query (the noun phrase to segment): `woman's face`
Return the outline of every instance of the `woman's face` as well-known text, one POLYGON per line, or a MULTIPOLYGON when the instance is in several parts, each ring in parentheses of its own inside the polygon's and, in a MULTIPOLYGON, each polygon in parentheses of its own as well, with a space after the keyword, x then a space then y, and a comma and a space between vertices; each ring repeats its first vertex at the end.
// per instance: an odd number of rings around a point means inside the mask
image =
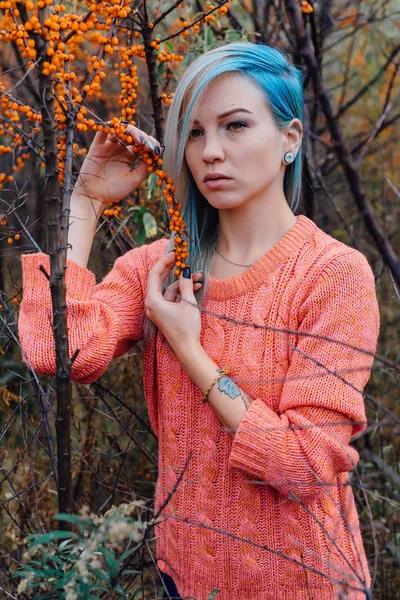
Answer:
POLYGON ((218 209, 235 208, 252 201, 262 200, 265 193, 273 184, 282 190, 284 171, 283 157, 285 152, 292 149, 291 141, 276 125, 266 101, 257 86, 237 73, 230 73, 213 81, 204 96, 198 110, 191 115, 190 128, 190 135, 185 148, 185 156, 187 164, 200 191, 212 206, 218 209), (221 179, 213 184, 204 182, 205 175, 219 172, 230 179, 221 179), (230 114, 224 116, 229 110, 230 114))

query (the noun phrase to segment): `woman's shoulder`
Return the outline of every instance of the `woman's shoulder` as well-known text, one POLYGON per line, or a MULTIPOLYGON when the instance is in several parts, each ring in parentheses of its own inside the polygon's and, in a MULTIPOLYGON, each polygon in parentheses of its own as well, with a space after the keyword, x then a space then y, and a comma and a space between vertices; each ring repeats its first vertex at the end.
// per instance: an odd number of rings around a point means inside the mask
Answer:
POLYGON ((331 267, 343 265, 343 267, 352 267, 357 270, 364 270, 369 273, 373 271, 367 258, 361 251, 356 249, 340 240, 332 234, 327 233, 315 224, 311 243, 305 246, 300 261, 304 269, 307 269, 312 277, 317 277, 331 267))
POLYGON ((311 233, 296 255, 292 257, 290 268, 290 278, 286 287, 285 292, 297 306, 307 306, 311 302, 323 296, 329 296, 337 298, 348 290, 352 289, 355 295, 369 295, 375 304, 375 277, 371 266, 366 256, 359 250, 352 247, 321 229, 316 224, 311 233))

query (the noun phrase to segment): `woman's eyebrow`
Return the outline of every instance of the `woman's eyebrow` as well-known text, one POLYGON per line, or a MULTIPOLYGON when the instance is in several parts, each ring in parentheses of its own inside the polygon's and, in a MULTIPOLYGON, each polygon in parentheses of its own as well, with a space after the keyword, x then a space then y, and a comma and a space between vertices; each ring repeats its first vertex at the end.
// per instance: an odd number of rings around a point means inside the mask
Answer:
MULTIPOLYGON (((226 117, 236 112, 245 112, 250 114, 254 114, 249 111, 249 110, 242 108, 234 108, 236 109, 231 109, 231 110, 221 114, 216 118, 220 119, 226 117)), ((198 120, 194 120, 193 124, 199 124, 199 122, 198 120)))

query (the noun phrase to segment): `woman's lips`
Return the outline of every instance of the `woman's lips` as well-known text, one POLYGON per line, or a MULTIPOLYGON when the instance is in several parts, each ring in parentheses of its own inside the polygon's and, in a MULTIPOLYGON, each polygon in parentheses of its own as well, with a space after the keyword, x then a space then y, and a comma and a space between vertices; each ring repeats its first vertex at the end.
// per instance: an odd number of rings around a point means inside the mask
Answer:
POLYGON ((226 178, 220 178, 218 179, 210 179, 205 182, 206 186, 210 189, 218 189, 222 187, 232 179, 226 178))

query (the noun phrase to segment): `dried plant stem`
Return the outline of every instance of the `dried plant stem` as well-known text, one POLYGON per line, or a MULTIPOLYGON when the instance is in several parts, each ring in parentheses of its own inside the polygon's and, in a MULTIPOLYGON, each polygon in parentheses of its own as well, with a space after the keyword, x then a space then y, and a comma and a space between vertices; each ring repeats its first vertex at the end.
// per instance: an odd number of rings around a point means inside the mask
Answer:
MULTIPOLYGON (((60 201, 59 192, 57 152, 57 135, 55 115, 53 86, 51 77, 42 74, 41 64, 46 58, 47 44, 41 44, 40 50, 39 85, 42 119, 43 135, 46 142, 44 146, 44 159, 46 168, 45 199, 47 211, 47 249, 50 256, 50 274, 49 279, 53 312, 53 328, 56 351, 56 382, 57 404, 56 424, 58 480, 57 484, 59 513, 72 513, 71 450, 71 384, 70 379, 71 363, 69 357, 66 309, 66 286, 64 277, 66 266, 66 243, 65 220, 68 215, 68 207, 60 201)), ((48 16, 48 8, 40 9, 40 20, 44 21, 48 16)), ((70 529, 70 523, 61 520, 58 525, 60 529, 70 529)), ((69 201, 69 194, 64 194, 63 201, 69 201)))

